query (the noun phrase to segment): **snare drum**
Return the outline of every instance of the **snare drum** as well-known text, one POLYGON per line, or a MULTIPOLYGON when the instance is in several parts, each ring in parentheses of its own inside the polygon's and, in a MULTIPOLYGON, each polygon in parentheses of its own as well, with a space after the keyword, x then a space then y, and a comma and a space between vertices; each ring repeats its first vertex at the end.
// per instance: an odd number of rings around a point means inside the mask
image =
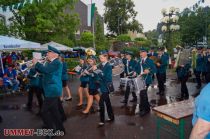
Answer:
POLYGON ((142 77, 138 76, 139 77, 132 79, 134 80, 135 90, 136 88, 135 92, 138 93, 142 90, 144 90, 146 86, 145 81, 142 77))

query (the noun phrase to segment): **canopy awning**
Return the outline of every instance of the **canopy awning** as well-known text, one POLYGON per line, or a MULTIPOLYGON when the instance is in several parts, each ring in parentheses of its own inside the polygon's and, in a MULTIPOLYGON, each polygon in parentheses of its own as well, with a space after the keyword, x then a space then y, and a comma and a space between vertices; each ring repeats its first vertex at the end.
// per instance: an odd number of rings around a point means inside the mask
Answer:
POLYGON ((55 42, 52 41, 48 43, 42 45, 41 47, 42 51, 43 49, 46 50, 48 49, 48 45, 52 45, 50 46, 54 47, 60 51, 73 51, 73 49, 69 47, 55 42))
POLYGON ((1 51, 10 50, 21 50, 36 49, 40 49, 40 43, 37 43, 29 41, 19 39, 13 38, 15 37, 0 36, 0 49, 1 51))

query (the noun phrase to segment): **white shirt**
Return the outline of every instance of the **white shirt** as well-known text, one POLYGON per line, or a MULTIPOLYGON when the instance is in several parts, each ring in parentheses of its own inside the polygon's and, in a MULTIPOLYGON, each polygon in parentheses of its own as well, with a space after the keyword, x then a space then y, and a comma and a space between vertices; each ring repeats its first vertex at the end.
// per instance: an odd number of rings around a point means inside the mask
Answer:
POLYGON ((143 58, 142 58, 141 62, 140 66, 141 64, 141 73, 139 74, 143 74, 144 70, 143 72, 143 66, 142 68, 143 60, 145 62, 147 58, 147 57, 143 58))

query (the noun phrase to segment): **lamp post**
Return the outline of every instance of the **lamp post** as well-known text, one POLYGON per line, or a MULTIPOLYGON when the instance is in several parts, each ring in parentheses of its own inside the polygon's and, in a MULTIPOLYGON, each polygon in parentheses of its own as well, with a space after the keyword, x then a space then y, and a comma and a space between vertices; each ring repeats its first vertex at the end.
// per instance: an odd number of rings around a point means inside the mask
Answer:
POLYGON ((168 33, 168 36, 166 40, 166 48, 169 48, 171 44, 171 33, 180 29, 180 27, 177 23, 179 19, 178 15, 179 13, 179 8, 172 7, 168 10, 170 11, 168 13, 166 8, 165 10, 165 8, 161 10, 161 12, 163 16, 163 18, 161 20, 162 24, 163 24, 161 29, 164 34, 165 37, 166 33, 168 33))

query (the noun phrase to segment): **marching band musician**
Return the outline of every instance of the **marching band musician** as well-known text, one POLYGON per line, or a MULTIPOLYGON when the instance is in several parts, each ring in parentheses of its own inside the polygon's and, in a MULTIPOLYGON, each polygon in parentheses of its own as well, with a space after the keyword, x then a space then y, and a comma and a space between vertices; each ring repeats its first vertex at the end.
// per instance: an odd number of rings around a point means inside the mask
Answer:
POLYGON ((189 77, 189 72, 191 71, 189 71, 191 66, 190 65, 190 60, 189 62, 178 66, 176 70, 178 78, 181 83, 181 99, 188 99, 189 97, 188 89, 186 83, 189 77))
POLYGON ((58 58, 60 58, 60 62, 61 61, 63 65, 62 74, 62 84, 63 90, 61 98, 61 102, 62 101, 64 100, 64 95, 65 91, 67 94, 67 98, 65 98, 65 102, 66 101, 71 101, 72 99, 71 91, 70 90, 68 86, 68 79, 67 68, 67 64, 64 60, 64 55, 63 54, 58 58))
POLYGON ((164 95, 165 88, 164 87, 165 77, 168 61, 168 59, 166 55, 164 55, 164 49, 163 47, 159 47, 158 50, 158 57, 159 61, 155 63, 156 65, 157 70, 156 77, 157 75, 158 84, 159 92, 157 92, 157 94, 162 95, 164 95))
POLYGON ((77 105, 77 109, 82 109, 83 103, 83 92, 84 90, 87 99, 89 98, 88 85, 89 79, 88 75, 83 72, 87 69, 88 69, 89 66, 87 65, 85 59, 86 61, 86 57, 85 56, 81 56, 80 59, 80 64, 81 68, 79 72, 78 73, 80 77, 80 80, 81 84, 78 90, 79 102, 77 105))
MULTIPOLYGON (((135 71, 136 63, 137 63, 136 61, 132 59, 133 52, 129 51, 127 51, 125 52, 126 56, 126 59, 125 72, 126 77, 132 77, 135 71)), ((124 97, 124 100, 120 102, 123 103, 126 105, 127 105, 128 100, 131 88, 130 89, 130 85, 131 81, 129 84, 129 80, 126 86, 126 89, 124 97)), ((132 93, 133 99, 129 102, 135 102, 137 101, 137 97, 135 92, 133 90, 132 93)))
POLYGON ((202 47, 197 47, 197 51, 196 60, 195 58, 196 62, 195 69, 193 69, 194 71, 195 77, 196 75, 197 87, 196 85, 197 89, 200 89, 201 87, 201 74, 203 71, 204 59, 202 55, 202 47))
POLYGON ((150 109, 150 105, 148 101, 148 99, 147 90, 149 86, 152 82, 152 75, 156 72, 156 68, 154 63, 151 59, 147 57, 147 50, 145 48, 141 48, 139 52, 140 52, 140 59, 136 65, 136 72, 133 74, 137 74, 141 76, 142 76, 145 81, 146 86, 145 89, 141 90, 140 93, 140 101, 139 108, 140 112, 139 114, 140 116, 144 116, 145 114, 149 113, 150 109))
POLYGON ((158 54, 154 51, 154 47, 152 47, 154 46, 150 47, 150 51, 149 51, 148 56, 150 59, 151 56, 158 57, 158 54))
MULTIPOLYGON (((93 103, 93 99, 95 98, 97 102, 98 103, 99 103, 100 97, 97 90, 98 90, 99 86, 99 80, 97 75, 93 72, 91 72, 92 70, 90 71, 86 71, 86 73, 89 77, 89 96, 86 109, 81 113, 86 114, 88 114, 93 103)), ((89 64, 92 68, 96 66, 96 57, 92 55, 93 56, 89 56, 87 60, 89 64)))
MULTIPOLYGON (((47 62, 44 64, 39 63, 37 59, 35 58, 32 59, 33 63, 35 66, 35 70, 39 72, 43 75, 42 81, 42 85, 44 90, 45 97, 44 102, 42 108, 42 115, 43 121, 46 125, 46 128, 49 129, 55 129, 52 131, 56 131, 59 130, 64 132, 65 135, 65 129, 62 122, 60 110, 59 105, 60 107, 60 99, 62 92, 62 64, 58 58, 60 53, 60 51, 53 47, 49 45, 48 44, 48 49, 47 56, 48 62, 47 62)), ((52 138, 52 136, 47 136, 47 138, 52 138)))
MULTIPOLYGON (((108 116, 107 122, 113 122, 115 118, 114 119, 114 115, 111 103, 109 96, 109 91, 108 86, 107 84, 112 82, 112 66, 109 64, 108 59, 108 55, 107 51, 101 51, 99 54, 99 58, 101 63, 98 68, 98 69, 102 71, 101 73, 97 74, 99 78, 100 89, 100 93, 101 93, 99 102, 100 112, 100 121, 98 125, 100 126, 104 126, 105 120, 105 111, 104 102, 106 105, 108 116)), ((97 66, 94 66, 93 69, 94 72, 97 68, 97 66)))
POLYGON ((39 107, 39 112, 36 114, 39 115, 41 114, 41 110, 43 102, 43 96, 42 98, 43 92, 41 81, 41 75, 38 75, 36 69, 35 71, 35 67, 32 67, 29 72, 28 76, 29 80, 29 92, 28 97, 27 110, 30 111, 32 110, 33 94, 37 94, 36 95, 38 101, 39 107))
POLYGON ((206 72, 207 70, 206 77, 207 84, 209 80, 207 79, 210 79, 210 44, 207 48, 207 51, 205 59, 206 61, 206 72))
MULTIPOLYGON (((125 51, 121 51, 120 56, 121 60, 122 58, 122 62, 125 68, 126 65, 126 60, 127 62, 125 55, 125 51)), ((124 71, 120 74, 120 78, 124 78, 125 72, 124 71)), ((119 87, 120 91, 121 91, 123 87, 123 85, 121 83, 119 87)))

